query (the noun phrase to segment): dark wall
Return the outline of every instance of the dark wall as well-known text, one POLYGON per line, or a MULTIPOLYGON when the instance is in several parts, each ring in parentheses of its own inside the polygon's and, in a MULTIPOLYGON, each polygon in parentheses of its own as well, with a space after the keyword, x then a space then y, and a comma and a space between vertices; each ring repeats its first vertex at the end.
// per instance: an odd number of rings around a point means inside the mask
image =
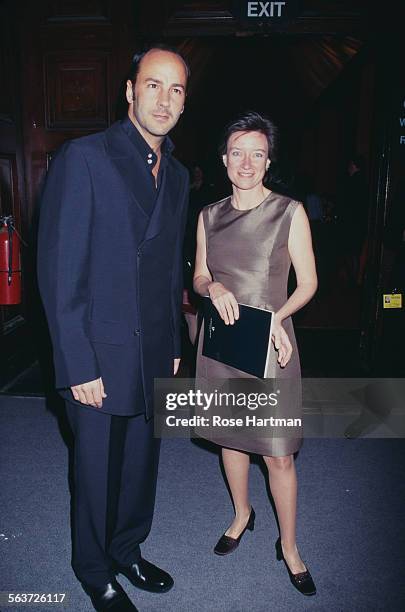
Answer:
MULTIPOLYGON (((205 165, 219 195, 229 193, 229 187, 216 149, 224 125, 239 111, 249 109, 264 111, 281 125, 284 145, 283 163, 287 174, 313 178, 315 190, 335 193, 348 153, 356 150, 365 155, 367 176, 374 199, 371 203, 370 232, 371 242, 369 280, 364 302, 369 304, 364 316, 369 319, 380 315, 377 305, 382 284, 382 232, 400 167, 399 156, 389 144, 391 138, 397 138, 398 125, 386 121, 399 94, 393 94, 391 84, 400 81, 400 64, 392 82, 387 70, 395 50, 388 50, 380 36, 368 36, 357 17, 339 19, 329 10, 329 16, 306 15, 299 24, 286 25, 282 32, 245 33, 224 14, 222 4, 217 15, 211 2, 209 19, 189 2, 187 15, 179 9, 181 3, 162 2, 158 14, 153 2, 127 0, 69 1, 43 0, 34 3, 6 1, 0 4, 1 17, 0 62, 2 85, 0 92, 0 146, 1 212, 14 214, 19 228, 29 245, 23 252, 24 293, 22 305, 0 308, 1 342, 0 385, 39 353, 44 342, 46 327, 40 327, 41 311, 35 288, 35 236, 38 196, 51 154, 66 140, 104 129, 116 118, 120 87, 134 49, 145 40, 165 40, 178 45, 191 62, 193 76, 185 113, 173 135, 176 145, 176 154, 183 162, 198 160, 205 165)), ((382 333, 380 328, 369 326, 367 333, 370 338, 382 333)))
POLYGON ((310 178, 314 189, 320 193, 325 192, 336 194, 339 188, 339 181, 345 171, 350 155, 361 154, 364 158, 365 164, 363 169, 367 179, 371 178, 373 155, 372 145, 376 122, 375 110, 375 75, 376 67, 374 54, 367 44, 342 72, 337 79, 320 97, 304 119, 299 136, 300 142, 298 162, 298 171, 310 178))
MULTIPOLYGON (((19 72, 20 60, 20 48, 15 43, 18 35, 14 5, 10 2, 2 2, 0 6, 0 78, 1 82, 0 93, 0 216, 13 216, 17 230, 27 239, 29 224, 26 205, 24 171, 23 137, 21 119, 21 96, 19 72)), ((30 273, 30 255, 29 248, 23 248, 22 252, 24 273, 21 304, 15 305, 0 306, 0 387, 11 376, 19 372, 21 365, 29 362, 32 357, 29 353, 28 333, 30 273)))
POLYGON ((0 66, 2 70, 0 94, 0 156, 1 214, 14 214, 19 229, 28 245, 22 249, 24 289, 22 305, 0 307, 0 338, 1 342, 0 387, 40 355, 48 355, 47 330, 36 288, 35 258, 38 199, 49 161, 53 153, 64 141, 104 129, 114 121, 120 89, 134 50, 134 4, 131 0, 78 2, 49 0, 37 2, 15 2, 8 0, 0 4, 1 35, 0 40, 0 66))

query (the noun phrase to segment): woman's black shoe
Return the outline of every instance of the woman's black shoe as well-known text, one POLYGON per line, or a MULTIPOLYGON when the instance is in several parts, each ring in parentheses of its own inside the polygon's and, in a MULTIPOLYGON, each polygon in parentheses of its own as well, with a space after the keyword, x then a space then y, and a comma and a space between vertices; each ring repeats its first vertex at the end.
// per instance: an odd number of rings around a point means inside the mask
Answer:
POLYGON ((232 552, 237 548, 242 537, 247 529, 254 531, 255 513, 253 507, 252 507, 247 523, 245 527, 237 538, 233 538, 224 534, 221 537, 217 543, 214 549, 214 553, 218 555, 224 555, 228 554, 232 552))
POLYGON ((277 560, 283 560, 287 569, 290 579, 294 587, 301 593, 308 596, 316 594, 316 588, 311 575, 307 568, 306 571, 294 574, 291 571, 284 557, 281 544, 281 540, 280 536, 276 542, 276 552, 277 560))

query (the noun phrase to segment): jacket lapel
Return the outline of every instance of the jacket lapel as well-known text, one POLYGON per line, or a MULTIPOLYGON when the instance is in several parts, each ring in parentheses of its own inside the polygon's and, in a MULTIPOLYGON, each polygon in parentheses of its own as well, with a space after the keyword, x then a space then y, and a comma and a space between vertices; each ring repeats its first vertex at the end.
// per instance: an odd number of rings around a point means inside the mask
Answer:
POLYGON ((127 189, 132 200, 143 215, 149 220, 149 214, 143 206, 141 201, 136 197, 137 189, 137 184, 140 180, 144 180, 142 173, 142 164, 137 164, 139 154, 134 147, 121 127, 119 122, 115 122, 106 132, 106 144, 107 152, 110 157, 113 164, 127 189))
POLYGON ((139 210, 148 221, 143 241, 149 240, 158 235, 167 224, 171 224, 178 208, 182 187, 182 183, 180 175, 171 159, 169 159, 163 175, 158 197, 151 216, 143 206, 141 201, 136 197, 138 182, 150 178, 143 175, 143 163, 137 164, 139 154, 118 121, 106 130, 106 145, 108 154, 129 193, 131 199, 139 210))

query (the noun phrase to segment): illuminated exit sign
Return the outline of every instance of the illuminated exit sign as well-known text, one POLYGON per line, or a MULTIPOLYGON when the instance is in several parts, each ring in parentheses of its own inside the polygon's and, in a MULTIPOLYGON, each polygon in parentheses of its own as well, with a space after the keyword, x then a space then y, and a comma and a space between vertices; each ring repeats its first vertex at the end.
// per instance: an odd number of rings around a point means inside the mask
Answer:
POLYGON ((267 17, 282 17, 283 13, 283 8, 284 10, 287 2, 262 2, 248 1, 247 4, 247 17, 267 17))
POLYGON ((232 5, 232 12, 237 19, 242 22, 252 24, 258 22, 263 23, 279 23, 287 19, 291 19, 297 17, 299 13, 299 0, 271 1, 235 0, 232 5))

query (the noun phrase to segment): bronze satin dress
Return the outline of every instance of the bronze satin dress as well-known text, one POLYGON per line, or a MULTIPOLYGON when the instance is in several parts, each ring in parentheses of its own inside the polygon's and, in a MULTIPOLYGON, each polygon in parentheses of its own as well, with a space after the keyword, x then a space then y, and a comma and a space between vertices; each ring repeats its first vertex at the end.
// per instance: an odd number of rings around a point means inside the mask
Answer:
MULTIPOLYGON (((271 191, 266 198, 256 207, 245 211, 234 208, 229 197, 205 207, 202 212, 206 237, 207 263, 213 279, 221 283, 232 292, 239 303, 276 311, 287 301, 287 283, 291 262, 288 251, 288 239, 292 216, 300 203, 271 191)), ((205 431, 199 427, 197 434, 221 446, 269 456, 285 456, 296 452, 302 445, 302 430, 287 437, 259 436, 242 436, 235 431, 234 437, 232 431, 221 437, 221 432, 205 431)), ((277 353, 272 343, 265 378, 293 379, 294 392, 288 410, 288 415, 300 418, 302 409, 301 394, 301 373, 299 356, 291 317, 283 320, 283 326, 289 336, 293 349, 292 357, 285 368, 281 368, 277 361, 277 353)), ((196 374, 197 382, 207 379, 254 378, 248 374, 202 355, 204 323, 199 334, 196 374)))

